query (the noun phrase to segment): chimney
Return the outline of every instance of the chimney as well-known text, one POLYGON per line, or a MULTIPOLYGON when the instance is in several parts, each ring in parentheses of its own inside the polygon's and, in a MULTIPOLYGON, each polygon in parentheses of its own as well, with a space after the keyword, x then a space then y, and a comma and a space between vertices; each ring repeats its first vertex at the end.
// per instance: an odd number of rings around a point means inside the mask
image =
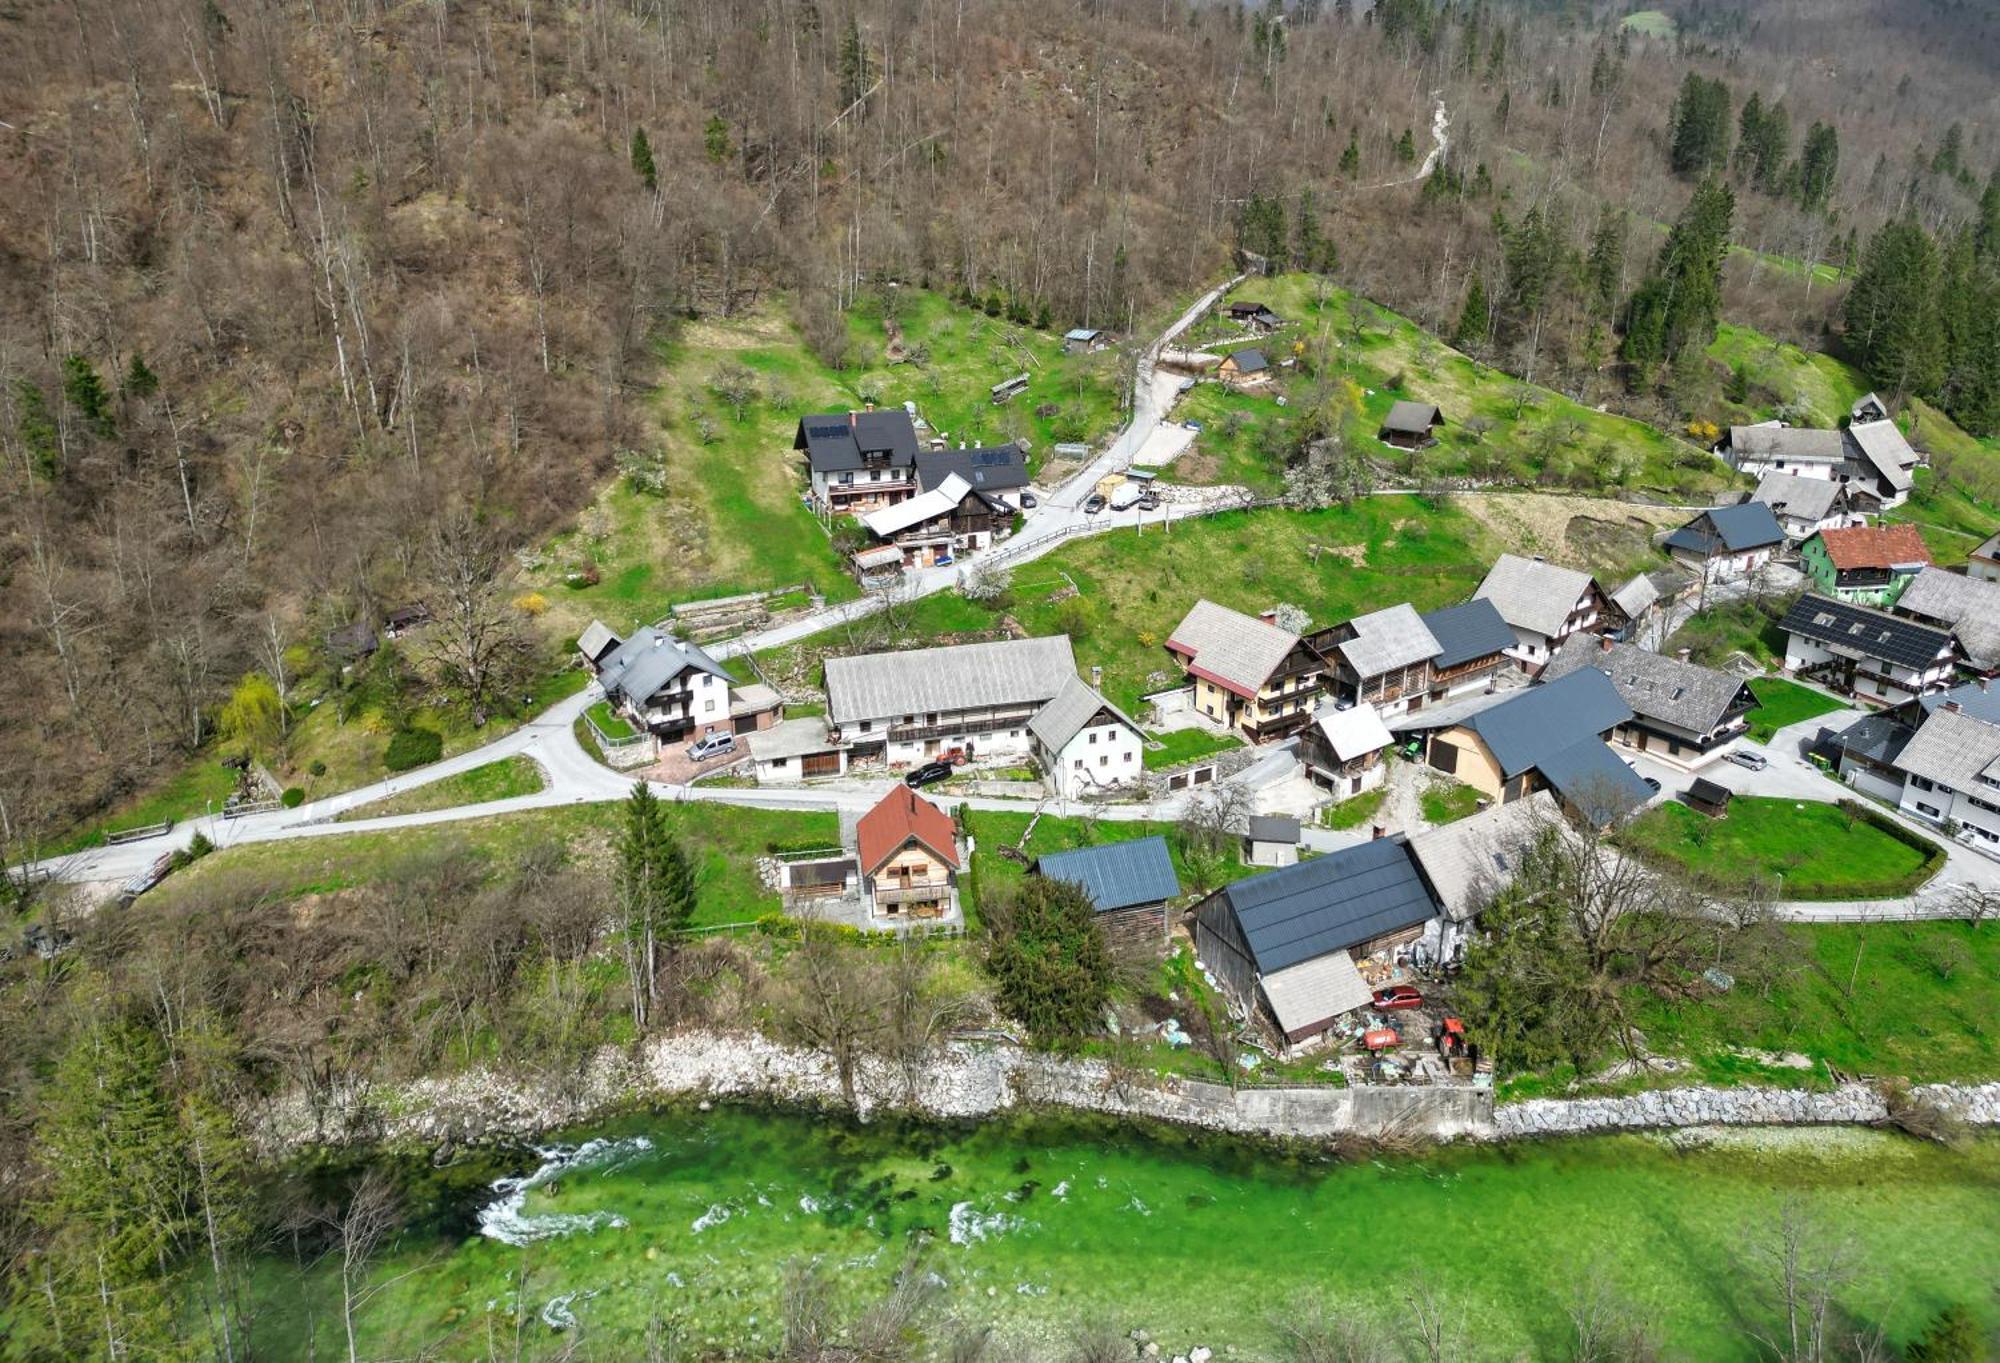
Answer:
POLYGON ((1946 699, 1943 704, 1943 709, 1948 712, 1956 714, 1961 712, 1961 706, 1960 702, 1954 699, 1946 699))
POLYGON ((1102 671, 1102 667, 1094 664, 1091 669, 1091 684, 1094 689, 1101 688, 1102 671))
POLYGON ((875 409, 875 402, 871 399, 864 399, 864 411, 872 413, 875 409))
POLYGON ((1371 825, 1371 841, 1376 840, 1380 840, 1386 836, 1386 830, 1383 825, 1371 825))
POLYGON ((1259 612, 1258 619, 1262 622, 1271 625, 1275 625, 1276 621, 1276 615, 1275 608, 1268 608, 1259 612))

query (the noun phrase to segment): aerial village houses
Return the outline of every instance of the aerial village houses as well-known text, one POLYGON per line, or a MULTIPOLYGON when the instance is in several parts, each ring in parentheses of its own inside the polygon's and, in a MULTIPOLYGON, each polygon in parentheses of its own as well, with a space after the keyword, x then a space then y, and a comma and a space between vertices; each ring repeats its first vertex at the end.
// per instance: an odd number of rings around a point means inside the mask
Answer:
POLYGON ((793 448, 804 453, 810 494, 815 509, 828 516, 860 514, 892 506, 917 494, 917 439, 910 414, 902 409, 863 412, 811 415, 800 419, 793 448))
POLYGON ((1134 721, 1080 678, 1072 674, 1050 700, 1030 717, 1027 725, 1034 741, 1034 756, 1041 766, 1050 791, 1061 799, 1076 799, 1095 794, 1104 794, 1138 784, 1143 768, 1144 735, 1134 721))
POLYGON ((1516 637, 1507 652, 1525 670, 1532 672, 1545 665, 1553 650, 1574 632, 1595 632, 1616 626, 1607 598, 1591 575, 1541 560, 1502 553, 1476 590, 1474 598, 1489 601, 1516 637))
POLYGON ((1012 508, 991 495, 977 492, 961 477, 952 473, 936 487, 901 502, 861 515, 861 523, 876 540, 899 549, 906 567, 936 566, 953 562, 958 553, 975 551, 990 544, 1011 520, 1012 508))
POLYGON ((1567 809, 1597 826, 1610 824, 1643 804, 1652 793, 1638 775, 1611 751, 1605 740, 1635 717, 1604 672, 1585 668, 1494 700, 1482 697, 1404 718, 1395 729, 1421 735, 1427 764, 1475 789, 1496 804, 1512 803, 1542 789, 1551 789, 1567 809))
POLYGON ((1248 818, 1243 840, 1243 854, 1246 865, 1281 867, 1293 865, 1299 860, 1298 851, 1301 840, 1301 825, 1297 818, 1279 815, 1252 815, 1248 818))
POLYGON ((1385 443, 1405 450, 1419 450, 1435 444, 1437 440, 1436 431, 1445 423, 1441 410, 1435 405, 1408 400, 1398 400, 1391 406, 1377 435, 1385 443))
POLYGON ((1950 630, 1955 637, 1965 666, 1984 676, 2000 675, 2000 584, 1930 566, 1922 568, 1897 599, 1896 613, 1936 627, 1950 630))
POLYGON ((1304 727, 1316 709, 1324 675, 1324 661, 1299 637, 1266 620, 1254 618, 1200 599, 1176 627, 1164 646, 1191 677, 1193 709, 1211 721, 1239 731, 1254 743, 1284 737, 1304 727))
POLYGON ((1786 473, 1801 477, 1828 480, 1845 485, 1850 511, 1872 513, 1901 504, 1909 495, 1919 458, 1891 420, 1854 423, 1842 431, 1785 427, 1777 422, 1731 427, 1716 451, 1735 468, 1759 478, 1771 473, 1786 473))
POLYGON ((1883 607, 1893 606, 1922 569, 1931 564, 1931 555, 1917 527, 1906 525, 1829 529, 1815 532, 1800 546, 1800 563, 1815 588, 1821 594, 1852 603, 1883 607))
POLYGON ((1224 383, 1237 388, 1245 388, 1266 382, 1270 376, 1270 365, 1262 350, 1254 348, 1246 348, 1232 352, 1224 357, 1217 368, 1217 375, 1224 383))
POLYGON ((825 717, 803 716, 788 719, 748 736, 754 778, 761 784, 791 784, 811 779, 843 776, 847 770, 847 748, 833 737, 825 717))
POLYGON ((1487 688, 1506 664, 1515 637, 1490 600, 1479 599, 1419 615, 1407 604, 1390 607, 1312 634, 1307 643, 1326 662, 1330 689, 1337 703, 1370 704, 1388 718, 1433 702, 1487 688))
POLYGON ((1670 533, 1662 543, 1670 558, 1710 582, 1744 578, 1769 562, 1786 544, 1786 536, 1771 509, 1759 501, 1749 501, 1732 506, 1709 509, 1670 533))
POLYGON ((1473 815, 1417 833, 1409 839, 1409 848, 1438 900, 1440 911, 1426 926, 1419 950, 1424 965, 1458 964, 1483 912, 1512 881, 1524 856, 1539 836, 1567 836, 1555 796, 1540 790, 1525 799, 1483 810, 1473 815))
POLYGON ((2000 694, 1988 679, 1979 679, 1925 694, 1901 704, 1867 714, 1834 737, 1833 746, 1838 753, 1838 771, 1843 781, 1869 796, 1896 805, 1902 805, 1909 777, 1897 764, 1904 748, 1930 716, 1945 708, 1995 726, 2000 726, 2000 694))
POLYGON ((1970 553, 1967 564, 1967 575, 1975 579, 1992 582, 2000 582, 2000 532, 1985 540, 1970 553))
POLYGON ((1950 630, 1808 592, 1793 603, 1778 627, 1787 635, 1786 671, 1864 700, 1886 705, 1899 704, 1925 692, 1942 689, 1951 679, 1960 652, 1950 630))
POLYGON ((1955 826, 1961 838, 1991 846, 2000 845, 2000 726, 1965 710, 1954 700, 1933 709, 1893 761, 1906 780, 1899 804, 1905 812, 1939 827, 1955 826))
POLYGON ((906 786, 894 786, 856 825, 856 848, 863 889, 872 913, 879 918, 941 918, 953 915, 957 907, 957 874, 963 863, 952 818, 906 786))
POLYGON ((1832 479, 1802 477, 1791 473, 1772 472, 1764 475, 1751 499, 1769 507, 1789 540, 1798 544, 1819 530, 1843 528, 1864 523, 1864 516, 1850 510, 1846 486, 1832 479))
POLYGON ((1869 392, 1855 402, 1850 409, 1850 424, 1872 423, 1888 419, 1890 414, 1886 404, 1875 392, 1869 392))
MULTIPOLYGON (((1640 573, 1610 594, 1609 601, 1621 623, 1606 632, 1619 640, 1629 642, 1641 639, 1659 612, 1663 596, 1660 586, 1654 575, 1640 573)), ((1679 574, 1673 570, 1667 570, 1659 575, 1670 579, 1670 590, 1678 591, 1679 574)))
POLYGON ((725 668, 697 645, 677 640, 656 626, 646 626, 601 654, 596 675, 606 697, 659 742, 667 743, 719 733, 747 734, 775 725, 782 706, 781 698, 766 685, 736 685, 725 668))
POLYGON ((1748 728, 1747 715, 1757 701, 1743 678, 1613 640, 1576 636, 1565 642, 1542 675, 1544 684, 1586 667, 1605 674, 1634 716, 1613 731, 1613 742, 1689 770, 1718 757, 1748 728))
POLYGON ((848 747, 850 764, 879 759, 899 767, 929 761, 952 749, 982 756, 1028 754, 1033 744, 1028 721, 1076 676, 1070 639, 1060 636, 1008 640, 827 659, 824 665, 830 737, 848 747))
POLYGON ((1206 897, 1193 911, 1197 959, 1244 1010, 1268 1018, 1288 1049, 1321 1040, 1342 1016, 1372 1002, 1356 960, 1392 956, 1398 947, 1417 941, 1438 911, 1437 900, 1403 838, 1379 839, 1239 881, 1206 897))
POLYGON ((1299 759, 1310 781, 1332 792, 1337 799, 1347 799, 1381 785, 1387 777, 1386 751, 1395 741, 1374 706, 1363 702, 1343 709, 1333 705, 1322 705, 1300 736, 1299 759))
POLYGON ((1282 319, 1264 304, 1252 301, 1236 301, 1227 305, 1227 314, 1230 320, 1249 327, 1261 333, 1267 333, 1284 324, 1282 319))
POLYGON ((1155 836, 1046 854, 1036 860, 1029 873, 1074 884, 1083 890, 1096 912, 1095 920, 1109 943, 1146 949, 1157 956, 1169 942, 1169 905, 1180 896, 1181 889, 1165 837, 1155 836))

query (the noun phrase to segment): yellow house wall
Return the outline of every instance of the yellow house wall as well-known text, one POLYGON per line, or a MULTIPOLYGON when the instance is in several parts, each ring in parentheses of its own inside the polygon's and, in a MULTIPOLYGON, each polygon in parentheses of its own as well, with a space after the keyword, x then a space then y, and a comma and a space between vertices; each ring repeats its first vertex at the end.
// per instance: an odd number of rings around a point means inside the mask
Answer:
POLYGON ((1503 800, 1504 780, 1498 764, 1475 733, 1461 726, 1452 728, 1432 739, 1432 751, 1440 743, 1446 743, 1458 750, 1457 767, 1451 775, 1497 802, 1503 800))

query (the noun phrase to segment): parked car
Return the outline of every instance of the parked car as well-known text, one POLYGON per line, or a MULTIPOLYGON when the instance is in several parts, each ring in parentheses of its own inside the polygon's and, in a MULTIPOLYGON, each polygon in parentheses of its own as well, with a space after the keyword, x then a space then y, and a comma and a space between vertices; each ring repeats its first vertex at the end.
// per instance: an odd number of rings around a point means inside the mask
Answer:
POLYGON ((1039 504, 1038 498, 1031 492, 1024 491, 1020 494, 1019 505, 1024 510, 1035 509, 1039 504))
POLYGON ((1768 760, 1764 755, 1744 749, 1736 749, 1727 754, 1727 761, 1751 771, 1764 771, 1768 765, 1768 760))
POLYGON ((734 734, 727 732, 719 732, 707 735, 697 740, 687 748, 686 753, 690 760, 700 762, 735 751, 734 734))
POLYGON ((1161 505, 1161 499, 1157 492, 1149 491, 1142 495, 1136 504, 1141 511, 1151 511, 1158 510, 1161 505))
POLYGON ((1656 779, 1649 776, 1641 775, 1641 779, 1651 794, 1658 794, 1661 789, 1661 783, 1656 779))
POLYGON ((1086 515, 1094 515, 1102 511, 1107 503, 1107 499, 1101 494, 1092 493, 1084 502, 1082 509, 1086 515))
POLYGON ((1398 985, 1374 991, 1373 1006, 1379 1010, 1413 1009, 1423 1006, 1424 1000, 1420 991, 1412 985, 1398 985))
POLYGON ((947 779, 953 774, 953 768, 950 763, 943 761, 932 761, 914 769, 905 776, 906 786, 917 788, 947 779))

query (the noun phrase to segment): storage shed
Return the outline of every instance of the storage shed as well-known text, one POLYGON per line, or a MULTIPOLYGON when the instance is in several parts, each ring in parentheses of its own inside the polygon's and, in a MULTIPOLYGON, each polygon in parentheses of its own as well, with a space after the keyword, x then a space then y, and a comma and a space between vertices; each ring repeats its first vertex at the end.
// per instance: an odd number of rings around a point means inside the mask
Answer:
POLYGON ((1711 818, 1725 817, 1732 792, 1726 788, 1705 778, 1696 778, 1684 792, 1683 799, 1688 807, 1711 818))

